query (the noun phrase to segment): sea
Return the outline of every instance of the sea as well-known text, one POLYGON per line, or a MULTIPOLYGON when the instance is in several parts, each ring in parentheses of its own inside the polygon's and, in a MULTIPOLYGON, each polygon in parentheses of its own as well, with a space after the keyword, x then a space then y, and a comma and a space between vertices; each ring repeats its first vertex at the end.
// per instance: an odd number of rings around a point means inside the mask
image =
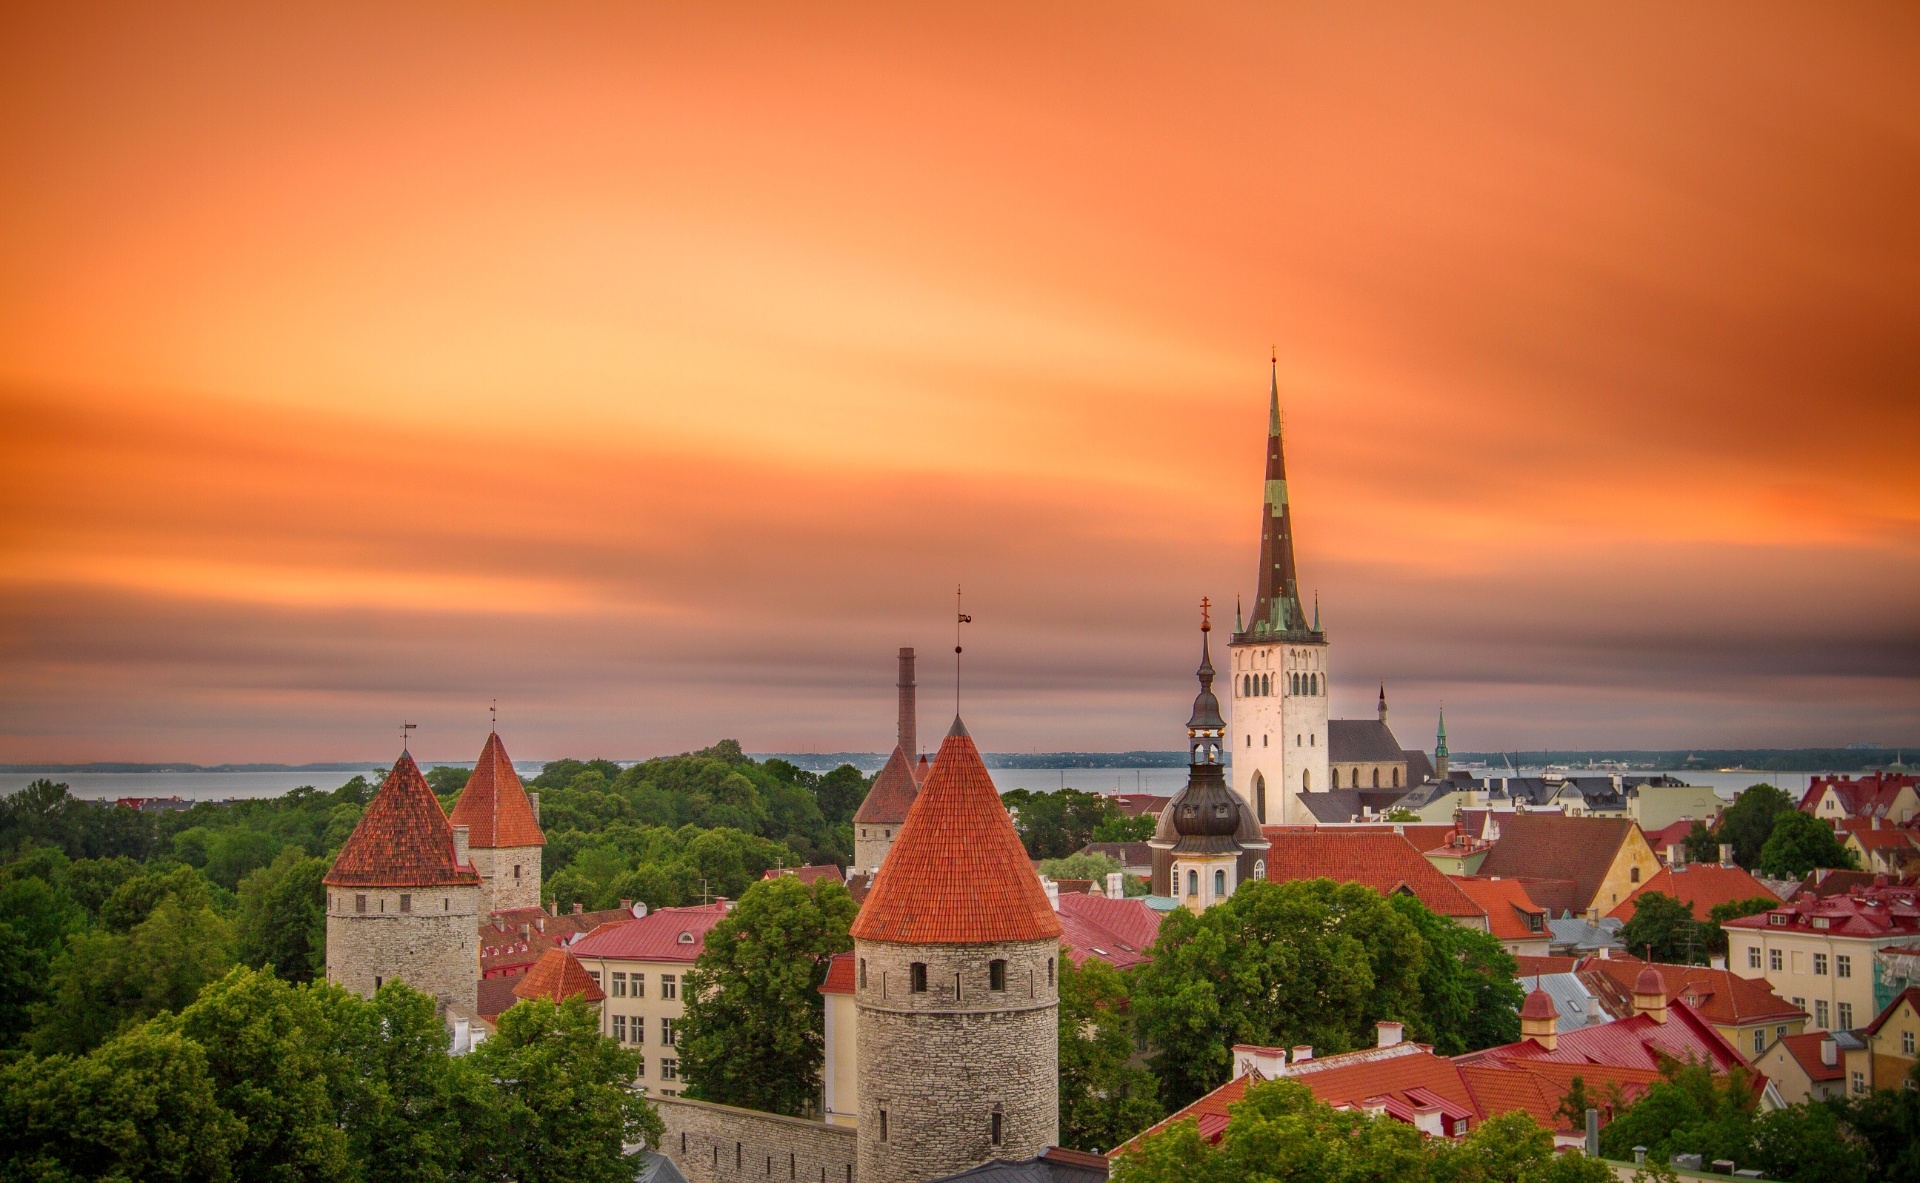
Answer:
MULTIPOLYGON (((330 791, 351 780, 354 772, 274 771, 231 771, 143 772, 118 771, 45 773, 0 772, 0 795, 10 794, 43 777, 67 785, 74 796, 88 799, 151 798, 178 797, 188 801, 222 801, 274 797, 304 785, 330 791)), ((1091 768, 994 768, 990 773, 999 790, 1053 791, 1064 788, 1100 793, 1139 792, 1170 796, 1186 783, 1186 768, 1091 768)), ((1668 770, 1667 774, 1692 784, 1709 786, 1730 800, 1750 785, 1769 782, 1798 798, 1815 774, 1726 770, 1668 770)), ((515 767, 524 780, 537 775, 542 765, 535 762, 518 762, 515 767)), ((1606 772, 1555 769, 1567 775, 1600 776, 1606 772)), ((1540 775, 1541 768, 1525 767, 1517 775, 1540 775)), ((372 769, 362 774, 375 781, 381 773, 372 769)), ((1651 775, 1645 770, 1634 770, 1632 776, 1651 775)), ((433 762, 423 762, 424 769, 439 766, 433 762)))

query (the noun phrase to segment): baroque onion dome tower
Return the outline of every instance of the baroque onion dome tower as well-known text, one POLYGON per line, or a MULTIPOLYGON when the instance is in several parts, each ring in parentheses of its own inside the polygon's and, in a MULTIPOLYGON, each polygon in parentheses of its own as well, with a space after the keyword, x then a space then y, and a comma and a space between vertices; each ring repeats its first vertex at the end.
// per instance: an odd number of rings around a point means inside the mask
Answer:
POLYGON ((1299 594, 1278 395, 1276 360, 1272 377, 1260 559, 1253 610, 1244 623, 1238 622, 1230 647, 1231 719, 1228 734, 1235 789, 1251 804, 1260 823, 1311 824, 1313 819, 1296 798, 1298 793, 1328 790, 1328 639, 1319 625, 1317 605, 1310 621, 1299 594))
POLYGON ((956 719, 854 923, 858 1080, 857 1177, 861 1183, 910 1183, 947 1176, 996 1158, 1029 1159, 1058 1142, 1057 960, 1062 929, 964 723, 956 719))
POLYGON ((545 840, 532 804, 496 732, 490 732, 473 772, 449 819, 454 827, 467 827, 470 860, 483 879, 481 915, 517 908, 541 907, 542 851, 545 840))
POLYGON ((477 994, 479 910, 483 888, 481 876, 468 861, 465 828, 455 830, 409 753, 402 753, 323 879, 327 888, 326 979, 368 997, 387 981, 397 979, 427 994, 444 998, 473 1012, 477 994))
POLYGON ((1231 896, 1241 883, 1266 877, 1265 853, 1270 847, 1246 801, 1227 784, 1223 763, 1226 728, 1213 687, 1215 676, 1208 645, 1211 626, 1203 607, 1201 664, 1195 672, 1200 685, 1187 726, 1190 757, 1188 785, 1162 810, 1153 840, 1153 892, 1174 898, 1196 913, 1231 896))

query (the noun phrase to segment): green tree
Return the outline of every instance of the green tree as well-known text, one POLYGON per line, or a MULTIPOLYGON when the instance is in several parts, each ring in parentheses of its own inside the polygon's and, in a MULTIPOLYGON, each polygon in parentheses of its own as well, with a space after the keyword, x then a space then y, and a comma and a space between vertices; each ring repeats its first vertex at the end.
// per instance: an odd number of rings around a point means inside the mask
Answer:
POLYGON ((1905 1087, 1896 1089, 1874 1089, 1865 1095, 1827 1102, 1863 1147, 1869 1159, 1870 1169, 1863 1177, 1895 1183, 1920 1183, 1920 1064, 1909 1072, 1905 1087))
POLYGON ((142 864, 124 855, 107 859, 83 859, 74 861, 66 870, 65 885, 71 897, 90 914, 97 915, 109 896, 123 883, 141 873, 142 864))
POLYGON ((1030 856, 1037 859, 1063 857, 1081 849, 1091 840, 1095 829, 1119 812, 1112 802, 1101 795, 1070 789, 1050 791, 1013 790, 1000 796, 1013 814, 1016 828, 1030 856))
POLYGON ((1144 842, 1151 840, 1156 830, 1157 818, 1151 815, 1129 816, 1116 811, 1113 815, 1105 818, 1095 827, 1090 841, 1105 843, 1144 842))
POLYGON ((1040 872, 1054 879, 1085 879, 1101 885, 1103 890, 1106 874, 1122 871, 1122 865, 1118 860, 1108 855, 1094 853, 1076 853, 1064 857, 1041 860, 1040 872))
POLYGON ((1769 1178, 1796 1183, 1850 1183, 1870 1177, 1868 1149, 1843 1131, 1834 1109, 1826 1104, 1795 1104, 1760 1116, 1755 1124, 1755 1158, 1750 1162, 1769 1178))
POLYGON ((1741 792, 1723 814, 1718 830, 1719 842, 1733 845, 1735 863, 1751 871, 1759 864, 1762 848, 1772 833, 1776 818, 1782 814, 1795 811, 1795 801, 1781 790, 1769 784, 1757 784, 1741 792))
POLYGON ((426 771, 424 777, 445 810, 451 812, 472 775, 472 770, 456 765, 440 765, 426 771))
POLYGON ((1369 1043, 1377 1020, 1418 1020, 1424 1013, 1420 987, 1428 950, 1416 926, 1369 887, 1321 879, 1283 883, 1253 882, 1199 916, 1178 909, 1163 920, 1152 962, 1139 970, 1133 990, 1133 1018, 1150 1044, 1160 1050, 1152 1062, 1168 1109, 1183 1106, 1226 1080, 1232 1044, 1311 1045, 1332 1053, 1369 1043))
POLYGON ((1644 890, 1632 897, 1636 910, 1617 935, 1631 954, 1653 961, 1671 964, 1705 964, 1712 936, 1693 918, 1692 905, 1658 891, 1644 890))
POLYGON ((1854 869, 1857 865, 1854 855, 1846 849, 1830 824, 1812 815, 1795 810, 1777 816, 1772 832, 1760 852, 1759 873, 1774 878, 1800 878, 1816 868, 1854 869))
POLYGON ((827 822, 835 824, 849 823, 870 790, 873 778, 865 776, 851 764, 842 764, 819 778, 815 791, 819 810, 827 822))
POLYGON ((1666 1163, 1676 1153, 1701 1153, 1707 1161, 1725 1158, 1740 1163, 1754 1159, 1757 1099, 1752 1075, 1742 1066, 1725 1075, 1716 1075, 1703 1063, 1662 1062, 1662 1077, 1601 1130, 1602 1157, 1630 1161, 1634 1146, 1647 1146, 1649 1160, 1666 1163))
POLYGON ((194 1001, 204 986, 223 975, 232 964, 229 926, 207 906, 169 893, 130 933, 100 931, 78 934, 71 938, 66 953, 54 967, 49 998, 34 1007, 35 1026, 29 1041, 41 1054, 87 1052, 123 1029, 164 1012, 181 1010, 194 1001))
POLYGON ((1058 1028, 1059 1032, 1059 1112, 1062 1146, 1101 1153, 1147 1128, 1164 1114, 1158 1100, 1158 1082, 1149 1071, 1133 1063, 1134 1042, 1125 983, 1119 972, 1094 956, 1078 966, 1064 954, 1060 960, 1058 1028))
POLYGON ((145 921, 159 903, 168 898, 177 898, 190 908, 212 906, 212 895, 203 876, 193 866, 175 866, 168 868, 149 866, 140 874, 129 878, 115 887, 98 909, 100 927, 113 931, 128 932, 145 921))
POLYGON ((323 880, 331 864, 325 859, 305 857, 299 847, 286 847, 268 867, 252 871, 240 881, 236 932, 238 960, 247 965, 269 968, 284 981, 295 983, 310 981, 325 970, 325 888, 323 880))
POLYGON ((33 943, 10 923, 0 919, 0 1053, 19 1046, 33 1025, 35 1008, 47 995, 51 960, 47 951, 33 943))
POLYGON ((629 1088, 639 1055, 600 1035, 598 1011, 577 999, 558 1006, 545 1000, 523 1001, 500 1015, 497 1032, 470 1055, 476 1070, 492 1082, 498 1096, 491 1126, 495 1156, 490 1177, 515 1179, 518 1183, 630 1183, 637 1165, 622 1146, 642 1142, 658 1145, 665 1128, 648 1100, 629 1088))
POLYGON ((1717 863, 1719 859, 1719 846, 1724 839, 1712 830, 1705 821, 1695 819, 1683 841, 1689 861, 1696 863, 1717 863))
POLYGON ((1728 939, 1722 927, 1727 921, 1758 914, 1780 906, 1781 900, 1771 896, 1759 896, 1743 900, 1728 901, 1712 906, 1705 926, 1709 950, 1713 953, 1723 955, 1728 952, 1728 939))
POLYGON ((843 885, 825 879, 808 886, 792 875, 754 883, 725 918, 709 930, 703 952, 684 982, 685 1013, 679 1032, 680 1061, 689 1097, 791 1115, 805 1113, 819 1096, 824 1044, 823 1000, 818 991, 833 955, 853 948, 848 930, 858 909, 843 885))
POLYGON ((1604 1163, 1577 1153, 1555 1154, 1552 1135, 1522 1111, 1489 1117, 1456 1144, 1434 1139, 1427 1144, 1435 1160, 1434 1178, 1449 1183, 1612 1183, 1616 1176, 1604 1163))
POLYGON ((84 1056, 27 1057, 0 1069, 0 1171, 0 1177, 23 1180, 108 1179, 224 1183, 232 1177, 232 1158, 244 1134, 242 1123, 218 1106, 204 1048, 174 1032, 140 1027, 84 1056))
POLYGON ((1518 1012, 1525 999, 1515 959, 1492 934, 1467 928, 1430 911, 1411 896, 1395 895, 1387 901, 1419 934, 1426 948, 1420 968, 1419 1012, 1406 1017, 1412 1038, 1433 1044, 1439 1054, 1451 1056, 1513 1042, 1519 1038, 1518 1012))
POLYGON ((275 834, 258 829, 237 827, 214 833, 208 842, 208 858, 202 869, 208 880, 229 891, 236 890, 240 880, 254 869, 268 865, 277 854, 282 843, 275 834))

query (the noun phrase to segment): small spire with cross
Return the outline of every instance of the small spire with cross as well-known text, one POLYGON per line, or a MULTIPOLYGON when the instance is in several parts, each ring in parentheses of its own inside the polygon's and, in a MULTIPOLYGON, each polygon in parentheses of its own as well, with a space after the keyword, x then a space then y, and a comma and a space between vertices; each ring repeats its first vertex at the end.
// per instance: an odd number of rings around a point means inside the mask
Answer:
POLYGON ((1201 628, 1203 632, 1210 632, 1211 628, 1210 619, 1210 597, 1203 596, 1201 603, 1202 613, 1202 624, 1201 628))

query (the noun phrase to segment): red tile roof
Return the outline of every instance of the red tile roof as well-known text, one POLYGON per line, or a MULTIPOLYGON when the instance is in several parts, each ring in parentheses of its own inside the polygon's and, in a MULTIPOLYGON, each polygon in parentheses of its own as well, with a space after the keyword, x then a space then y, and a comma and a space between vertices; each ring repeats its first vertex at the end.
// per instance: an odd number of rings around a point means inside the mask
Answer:
POLYGON ((809 865, 796 868, 777 868, 766 870, 761 878, 769 880, 788 875, 797 877, 802 883, 810 886, 817 881, 825 879, 844 885, 845 880, 838 865, 809 865))
POLYGON ((512 975, 481 979, 477 984, 476 1014, 489 1023, 494 1022, 500 1014, 520 1001, 514 990, 526 976, 524 972, 512 975))
POLYGON ((1667 857, 1669 846, 1682 844, 1691 831, 1694 822, 1691 818, 1673 822, 1663 829, 1649 832, 1642 830, 1646 838, 1658 857, 1664 861, 1667 857))
POLYGON ((1638 899, 1645 892, 1658 891, 1692 906, 1695 919, 1705 921, 1714 905, 1758 898, 1777 900, 1777 896, 1745 870, 1737 866, 1725 866, 1715 863, 1683 864, 1680 868, 1664 867, 1641 883, 1633 892, 1607 915, 1624 921, 1631 920, 1638 908, 1638 899))
POLYGON ((1501 835, 1478 869, 1485 876, 1569 879, 1574 883, 1573 910, 1578 911, 1590 906, 1622 845, 1641 834, 1636 822, 1623 818, 1571 817, 1556 813, 1529 811, 1500 816, 1501 835))
POLYGON ((1554 956, 1516 955, 1519 977, 1529 977, 1543 974, 1570 973, 1577 969, 1580 959, 1572 956, 1554 956))
POLYGON ((1586 1026, 1558 1035, 1555 1049, 1551 1052, 1532 1038, 1459 1057, 1461 1063, 1485 1063, 1491 1061, 1541 1060, 1569 1064, 1599 1064, 1657 1072, 1661 1055, 1683 1062, 1690 1060, 1705 1061, 1715 1072, 1725 1072, 1747 1061, 1705 1018, 1682 1003, 1669 1003, 1667 1022, 1661 1023, 1644 1014, 1586 1026))
POLYGON ((1404 836, 1360 827, 1293 827, 1267 826, 1262 831, 1272 845, 1267 856, 1267 880, 1276 882, 1321 878, 1361 883, 1387 895, 1406 891, 1435 913, 1456 918, 1483 919, 1485 910, 1440 872, 1404 836))
POLYGON ((1816 931, 1828 936, 1874 938, 1920 934, 1920 890, 1909 886, 1855 887, 1846 894, 1821 897, 1803 892, 1779 907, 1763 913, 1726 922, 1722 927, 1766 931, 1816 931))
POLYGON ((896 745, 852 819, 857 824, 898 826, 904 822, 917 795, 919 787, 914 779, 906 754, 896 745))
POLYGON ((908 814, 850 931, 856 939, 911 944, 944 943, 987 943, 1058 938, 1061 927, 971 737, 958 719, 941 746, 931 773, 908 814))
POLYGON ((834 954, 830 960, 828 972, 819 990, 822 994, 854 994, 856 986, 855 956, 852 952, 834 954))
POLYGON ((1920 788, 1920 777, 1890 773, 1868 773, 1857 779, 1851 776, 1825 776, 1812 778, 1799 806, 1802 810, 1811 812, 1828 789, 1832 789, 1849 816, 1887 816, 1898 796, 1900 789, 1909 786, 1920 788))
POLYGON ((1061 940, 1063 951, 1078 965, 1091 955, 1122 969, 1151 960, 1147 951, 1157 938, 1161 915, 1145 905, 1140 899, 1108 899, 1087 894, 1061 894, 1058 917, 1063 929, 1061 940))
POLYGON ((1889 1003, 1861 1033, 1869 1037, 1878 1032, 1885 1023, 1903 1003, 1920 1013, 1920 987, 1909 987, 1893 999, 1889 1003))
POLYGON ((656 910, 645 917, 622 923, 605 925, 574 941, 568 948, 576 957, 657 962, 694 962, 703 949, 706 933, 726 916, 727 904, 715 903, 706 905, 656 910))
POLYGON ((490 732, 474 769, 452 812, 449 824, 469 827, 469 848, 500 848, 545 845, 544 835, 534 816, 532 805, 497 734, 490 732))
POLYGON ((513 989, 514 996, 524 999, 544 999, 558 1003, 577 997, 593 1003, 603 1000, 607 995, 580 964, 577 958, 566 949, 554 948, 548 950, 513 989))
POLYGON ((1811 1081, 1817 1083, 1842 1079, 1845 1074, 1844 1056, 1836 1055, 1836 1063, 1830 1066, 1823 1062, 1821 1054, 1821 1043, 1833 1036, 1827 1031, 1813 1031, 1785 1037, 1775 1042, 1784 1044, 1787 1052, 1807 1075, 1811 1081))
POLYGON ((403 751, 323 879, 327 885, 344 887, 475 886, 482 881, 472 866, 456 864, 452 828, 442 808, 410 755, 403 751))
POLYGON ((923 752, 914 767, 913 774, 916 785, 923 784, 931 770, 932 764, 928 756, 923 752))
POLYGON ((1482 1113, 1489 1118, 1516 1111, 1526 1113, 1542 1128, 1558 1132, 1580 1130, 1559 1111, 1576 1075, 1581 1077, 1590 1094, 1606 1092, 1605 1085, 1618 1084, 1622 1103, 1629 1103, 1661 1076, 1658 1071, 1597 1064, 1568 1064, 1536 1060, 1507 1061, 1459 1064, 1461 1074, 1482 1113))
MULTIPOLYGON (((1743 977, 1728 970, 1701 966, 1658 963, 1651 967, 1660 975, 1669 1003, 1683 1002, 1710 1022, 1725 1026, 1743 1026, 1761 1022, 1778 1023, 1805 1018, 1805 1013, 1774 993, 1765 979, 1743 977)), ((1608 958, 1588 957, 1580 961, 1579 976, 1594 994, 1615 1009, 1626 1010, 1631 1008, 1631 994, 1648 964, 1626 955, 1608 958)))
POLYGON ((1531 899, 1520 880, 1483 877, 1448 876, 1449 880, 1487 913, 1491 935, 1502 940, 1547 940, 1551 935, 1544 922, 1549 918, 1546 910, 1531 899), (1537 919, 1537 927, 1529 923, 1529 918, 1537 919))

